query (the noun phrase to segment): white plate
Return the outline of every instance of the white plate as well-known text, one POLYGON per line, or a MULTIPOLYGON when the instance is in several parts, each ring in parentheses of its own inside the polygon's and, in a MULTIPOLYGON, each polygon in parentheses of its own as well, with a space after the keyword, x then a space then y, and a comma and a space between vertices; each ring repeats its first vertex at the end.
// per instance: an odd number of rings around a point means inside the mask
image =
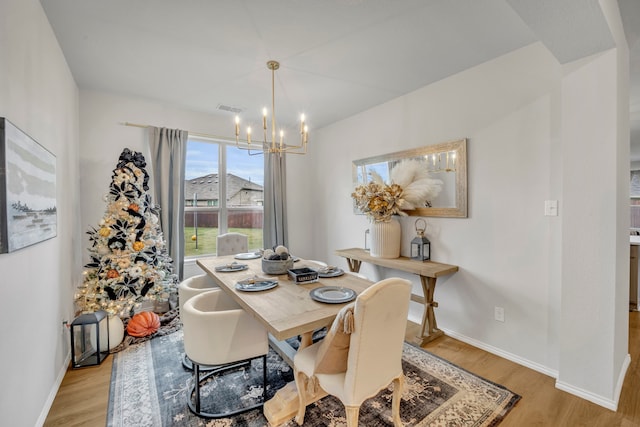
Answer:
POLYGON ((216 266, 215 269, 216 272, 233 272, 246 270, 248 267, 248 265, 235 262, 232 262, 232 263, 216 266))
POLYGON ((321 268, 317 270, 318 272, 318 276, 322 278, 329 278, 342 276, 344 273, 343 269, 337 268, 330 270, 325 270, 321 268))
POLYGON ((328 303, 341 303, 348 302, 356 298, 356 293, 351 289, 342 287, 332 286, 322 287, 313 289, 310 293, 311 298, 319 302, 328 303))
POLYGON ((235 286, 237 290, 247 292, 253 292, 262 291, 274 288, 278 285, 278 281, 263 280, 259 281, 247 280, 237 282, 235 286))
POLYGON ((248 253, 244 253, 236 254, 234 257, 235 259, 246 260, 256 259, 261 257, 261 254, 256 252, 252 252, 248 253))

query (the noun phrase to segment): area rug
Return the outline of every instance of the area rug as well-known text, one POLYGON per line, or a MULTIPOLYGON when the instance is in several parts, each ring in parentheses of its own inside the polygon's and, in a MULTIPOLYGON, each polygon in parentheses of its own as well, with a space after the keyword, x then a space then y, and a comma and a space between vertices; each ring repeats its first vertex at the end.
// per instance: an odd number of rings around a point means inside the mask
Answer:
MULTIPOLYGON (((252 427, 269 426, 260 409, 230 418, 218 419, 202 419, 191 413, 187 406, 187 394, 192 382, 192 372, 183 368, 182 359, 184 353, 181 329, 173 333, 131 346, 114 355, 109 398, 107 427, 176 426, 229 427, 235 426, 252 427)), ((498 384, 492 383, 406 342, 403 351, 403 364, 405 383, 401 404, 401 418, 405 426, 496 426, 521 397, 498 384)), ((249 406, 261 395, 262 362, 259 358, 250 365, 213 379, 203 389, 203 404, 216 406, 215 410, 224 410, 227 405, 239 404, 249 406)), ((344 407, 337 399, 329 396, 307 407, 304 425, 311 427, 346 427, 344 407)), ((370 427, 377 426, 392 426, 391 407, 392 389, 387 389, 365 402, 360 409, 359 425, 370 427)), ((272 397, 277 390, 293 379, 292 369, 274 352, 270 350, 267 363, 268 375, 267 398, 272 397)), ((287 427, 298 426, 293 419, 281 425, 287 427)))

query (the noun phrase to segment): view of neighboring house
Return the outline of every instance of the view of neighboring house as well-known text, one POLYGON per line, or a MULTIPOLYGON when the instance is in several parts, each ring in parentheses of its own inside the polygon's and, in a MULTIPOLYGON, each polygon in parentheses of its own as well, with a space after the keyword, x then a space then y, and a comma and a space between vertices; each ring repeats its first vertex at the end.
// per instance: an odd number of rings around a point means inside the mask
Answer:
MULTIPOLYGON (((185 206, 208 206, 215 207, 219 206, 219 184, 218 174, 211 174, 200 177, 185 180, 185 206)), ((226 178, 227 184, 227 207, 242 206, 263 206, 263 186, 232 174, 227 174, 226 178)))

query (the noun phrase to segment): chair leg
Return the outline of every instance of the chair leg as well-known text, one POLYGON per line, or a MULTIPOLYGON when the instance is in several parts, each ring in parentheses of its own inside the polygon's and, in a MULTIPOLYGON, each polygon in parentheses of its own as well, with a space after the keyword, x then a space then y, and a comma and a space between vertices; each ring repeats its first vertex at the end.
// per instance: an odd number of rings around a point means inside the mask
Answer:
POLYGON ((297 424, 303 426, 306 409, 306 403, 307 399, 306 392, 307 383, 308 379, 305 374, 299 371, 294 367, 294 378, 296 386, 298 393, 298 399, 299 401, 297 414, 295 418, 297 424))
POLYGON ((267 399, 266 400, 267 394, 266 396, 267 380, 267 356, 266 354, 262 356, 263 368, 263 393, 262 391, 263 399, 263 404, 265 403, 267 399))
POLYGON ((403 425, 401 421, 400 414, 400 403, 402 395, 404 384, 404 375, 402 374, 393 380, 392 410, 393 421, 395 427, 402 427, 403 425))
MULTIPOLYGON (((215 370, 208 370, 201 374, 202 366, 193 362, 194 384, 189 390, 187 397, 187 404, 190 410, 198 416, 206 418, 222 418, 234 416, 255 409, 263 408, 266 398, 267 376, 267 371, 266 354, 255 358, 261 357, 263 361, 263 386, 262 401, 251 406, 243 407, 223 413, 215 413, 206 411, 202 409, 201 397, 200 393, 201 387, 208 379, 217 374, 243 367, 248 364, 251 365, 251 359, 249 359, 224 365, 217 365, 215 370)), ((211 365, 204 365, 208 367, 211 365)))
POLYGON ((346 415, 347 423, 347 427, 358 427, 359 412, 360 406, 345 406, 346 415))
POLYGON ((200 412, 201 409, 200 404, 200 372, 199 374, 200 369, 200 365, 193 362, 194 374, 195 396, 195 407, 197 412, 200 412))

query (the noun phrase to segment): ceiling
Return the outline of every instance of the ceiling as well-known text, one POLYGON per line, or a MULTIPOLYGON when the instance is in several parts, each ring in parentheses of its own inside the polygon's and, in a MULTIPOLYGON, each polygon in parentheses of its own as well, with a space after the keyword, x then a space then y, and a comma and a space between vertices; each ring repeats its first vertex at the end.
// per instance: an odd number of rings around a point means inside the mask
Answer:
MULTIPOLYGON (((243 120, 259 120, 261 109, 271 104, 271 75, 265 63, 273 58, 282 64, 276 73, 275 102, 278 122, 292 124, 303 111, 311 129, 322 127, 534 42, 542 41, 562 64, 609 48, 614 45, 597 0, 189 0, 40 0, 79 88, 140 97, 185 109, 229 116, 230 128, 234 113, 219 109, 224 106, 242 110, 243 120)), ((632 53, 632 116, 640 161, 640 0, 618 0, 632 53)))

